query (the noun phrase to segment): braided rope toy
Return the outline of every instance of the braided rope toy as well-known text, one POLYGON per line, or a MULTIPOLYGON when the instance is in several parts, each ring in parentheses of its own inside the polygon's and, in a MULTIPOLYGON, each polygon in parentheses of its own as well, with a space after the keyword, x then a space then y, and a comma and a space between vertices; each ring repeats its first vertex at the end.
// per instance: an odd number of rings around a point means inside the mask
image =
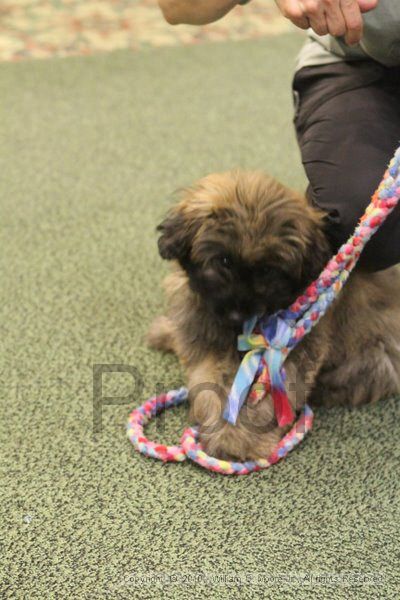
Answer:
POLYGON ((299 419, 289 432, 280 441, 269 458, 256 461, 249 461, 242 463, 217 459, 206 454, 198 441, 198 430, 193 427, 186 428, 181 437, 180 445, 172 446, 160 444, 150 441, 144 436, 143 429, 150 419, 164 410, 184 403, 188 397, 188 390, 184 387, 152 398, 143 404, 140 408, 133 410, 129 417, 128 424, 128 437, 137 450, 147 456, 159 459, 165 462, 182 462, 188 458, 203 467, 213 471, 225 474, 246 474, 263 469, 270 466, 286 456, 294 447, 300 443, 306 434, 312 428, 313 413, 310 407, 306 405, 303 410, 299 419))
MULTIPOLYGON (((342 289, 366 244, 399 202, 400 196, 400 147, 390 163, 378 188, 349 240, 341 246, 338 252, 328 263, 319 276, 289 307, 270 316, 253 318, 244 323, 243 334, 238 337, 238 351, 246 351, 229 394, 223 415, 226 421, 234 425, 245 400, 256 401, 270 393, 272 397, 277 423, 282 427, 292 423, 295 416, 287 395, 284 383, 286 375, 283 364, 289 353, 319 321, 342 289)), ((205 468, 223 474, 245 474, 267 468, 285 456, 301 441, 312 426, 313 412, 309 406, 305 405, 292 429, 282 438, 268 458, 256 461, 248 461, 243 463, 219 460, 206 454, 198 440, 198 430, 193 427, 186 428, 178 446, 167 446, 150 441, 143 435, 143 428, 150 419, 163 410, 181 404, 187 400, 188 392, 185 387, 150 399, 130 414, 127 427, 128 437, 136 449, 144 455, 164 461, 182 462, 188 458, 205 468)))

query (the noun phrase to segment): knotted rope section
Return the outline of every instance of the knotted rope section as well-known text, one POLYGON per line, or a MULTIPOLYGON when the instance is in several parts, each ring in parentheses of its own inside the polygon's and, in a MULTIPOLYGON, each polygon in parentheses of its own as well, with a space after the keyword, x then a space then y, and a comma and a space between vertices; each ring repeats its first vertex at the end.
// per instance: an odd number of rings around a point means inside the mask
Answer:
MULTIPOLYGON (((284 362, 290 352, 319 321, 342 289, 366 244, 396 206, 400 198, 400 147, 390 163, 379 186, 353 234, 328 263, 320 275, 291 306, 270 316, 252 318, 244 324, 243 333, 238 339, 238 350, 246 352, 232 385, 223 414, 225 420, 235 426, 241 408, 247 397, 250 403, 270 393, 273 401, 276 418, 279 426, 285 426, 293 422, 295 415, 286 393, 284 362)), ((179 446, 167 446, 150 441, 143 435, 143 428, 148 421, 163 409, 181 404, 187 400, 188 392, 185 387, 151 399, 130 414, 128 424, 128 436, 137 450, 145 455, 165 461, 181 462, 189 458, 205 468, 224 474, 245 474, 269 467, 282 458, 303 439, 312 426, 313 414, 309 406, 305 405, 292 429, 281 440, 269 458, 243 463, 219 460, 206 454, 198 441, 198 429, 189 427, 184 432, 179 446)))

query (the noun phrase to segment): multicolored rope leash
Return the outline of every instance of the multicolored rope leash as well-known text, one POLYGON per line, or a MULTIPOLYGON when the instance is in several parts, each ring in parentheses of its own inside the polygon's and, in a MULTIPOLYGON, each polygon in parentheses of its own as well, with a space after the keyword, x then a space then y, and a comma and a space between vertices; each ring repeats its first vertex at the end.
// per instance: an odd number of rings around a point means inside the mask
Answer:
MULTIPOLYGON (((226 421, 235 426, 241 408, 247 397, 249 403, 258 401, 267 394, 271 394, 278 425, 282 427, 292 423, 295 415, 288 398, 284 383, 286 375, 283 365, 289 353, 319 321, 342 289, 366 244, 394 209, 400 198, 400 147, 392 159, 376 192, 352 235, 329 262, 320 275, 290 307, 267 317, 255 317, 244 323, 243 334, 238 337, 238 350, 246 352, 234 380, 223 415, 226 421)), ((187 400, 188 392, 185 387, 151 399, 130 414, 127 428, 129 438, 139 452, 160 460, 181 462, 187 458, 210 470, 225 474, 245 474, 267 468, 285 456, 301 441, 312 426, 313 414, 309 406, 305 404, 297 421, 289 432, 280 441, 270 457, 262 460, 242 463, 219 460, 206 454, 198 441, 198 430, 192 427, 185 430, 179 446, 166 446, 149 441, 143 434, 143 426, 161 410, 181 404, 187 400)))

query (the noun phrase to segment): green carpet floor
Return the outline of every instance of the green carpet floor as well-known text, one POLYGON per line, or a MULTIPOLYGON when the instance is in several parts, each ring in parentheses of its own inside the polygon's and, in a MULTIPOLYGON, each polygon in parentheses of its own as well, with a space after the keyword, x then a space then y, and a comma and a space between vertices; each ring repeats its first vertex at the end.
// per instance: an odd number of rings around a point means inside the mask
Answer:
MULTIPOLYGON (((288 460, 265 472, 242 478, 215 476, 190 464, 164 466, 135 454, 125 436, 125 423, 129 409, 159 389, 169 389, 184 382, 174 357, 163 357, 145 347, 143 337, 149 322, 163 306, 159 284, 168 267, 157 256, 155 227, 172 201, 171 191, 206 173, 238 165, 267 170, 300 190, 306 185, 292 129, 290 78, 301 37, 291 36, 261 41, 154 50, 136 54, 125 52, 96 57, 0 65, 1 199, 1 381, 0 596, 7 598, 287 598, 399 598, 395 580, 399 570, 399 440, 400 406, 393 400, 359 410, 317 410, 314 431, 288 460), (93 436, 93 368, 94 364, 121 364, 136 367, 143 385, 125 404, 104 406, 101 431, 93 436), (334 576, 342 582, 311 581, 318 575, 334 576), (371 585, 361 585, 357 577, 370 574, 371 585), (150 581, 157 571, 161 581, 150 581)), ((127 373, 104 375, 103 396, 123 397, 132 394, 132 377, 127 373)), ((177 440, 186 416, 182 407, 150 431, 165 440, 177 440)))

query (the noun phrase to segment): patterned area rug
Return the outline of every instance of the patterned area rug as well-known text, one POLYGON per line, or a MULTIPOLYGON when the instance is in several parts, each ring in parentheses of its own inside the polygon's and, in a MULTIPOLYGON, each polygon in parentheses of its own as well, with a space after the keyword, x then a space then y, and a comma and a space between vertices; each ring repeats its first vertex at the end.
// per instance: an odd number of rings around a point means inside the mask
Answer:
POLYGON ((224 18, 208 26, 196 27, 183 25, 172 26, 165 22, 155 0, 4 0, 0 5, 0 61, 15 61, 33 58, 47 58, 53 56, 84 55, 127 48, 135 50, 150 46, 183 45, 230 40, 242 40, 278 34, 293 30, 292 24, 281 16, 273 0, 253 0, 245 6, 238 6, 224 18))

